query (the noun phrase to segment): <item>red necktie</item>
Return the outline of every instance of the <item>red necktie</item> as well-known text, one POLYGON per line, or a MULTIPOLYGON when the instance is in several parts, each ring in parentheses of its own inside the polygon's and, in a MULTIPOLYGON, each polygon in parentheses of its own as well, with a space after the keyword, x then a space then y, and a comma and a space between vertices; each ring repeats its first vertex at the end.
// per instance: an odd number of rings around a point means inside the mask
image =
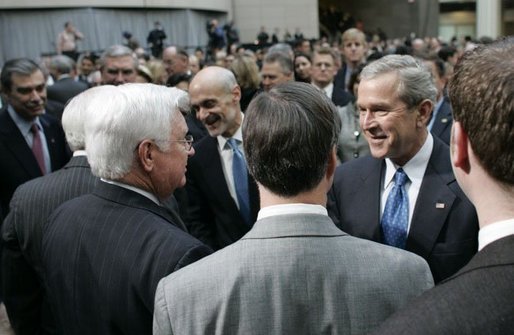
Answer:
POLYGON ((36 124, 32 124, 31 129, 32 135, 33 133, 33 138, 32 151, 37 161, 43 175, 47 174, 46 173, 45 161, 44 159, 42 141, 41 142, 40 132, 37 125, 36 124))

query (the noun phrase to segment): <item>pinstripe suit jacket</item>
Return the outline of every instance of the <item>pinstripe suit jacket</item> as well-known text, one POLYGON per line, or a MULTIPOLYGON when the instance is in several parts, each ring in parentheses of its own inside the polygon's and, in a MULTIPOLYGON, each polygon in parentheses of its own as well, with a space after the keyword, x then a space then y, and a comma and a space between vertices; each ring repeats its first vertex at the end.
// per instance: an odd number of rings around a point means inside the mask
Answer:
POLYGON ((402 250, 352 237, 338 229, 327 216, 315 214, 290 214, 270 217, 257 221, 249 233, 233 244, 161 280, 156 293, 154 320, 154 335, 189 334, 362 334, 372 329, 405 303, 433 285, 428 264, 420 257, 402 250))
POLYGON ((142 195, 118 186, 100 182, 92 193, 70 200, 58 208, 51 216, 43 234, 42 261, 44 268, 44 277, 52 310, 56 318, 59 332, 63 334, 151 334, 154 294, 159 280, 168 274, 210 253, 210 249, 174 225, 169 212, 142 195))
POLYGON ((469 263, 454 275, 417 298, 404 309, 395 314, 372 334, 385 335, 418 334, 422 335, 439 334, 493 335, 512 334, 514 327, 514 234, 495 241, 485 247, 472 258, 469 263))
POLYGON ((42 231, 47 219, 55 208, 66 201, 92 191, 98 179, 92 175, 86 156, 74 156, 64 168, 46 176, 34 179, 20 186, 14 194, 10 204, 11 211, 4 221, 2 229, 3 249, 2 253, 3 295, 11 324, 17 334, 53 333, 54 327, 44 294, 40 279, 42 271, 40 258, 42 231))

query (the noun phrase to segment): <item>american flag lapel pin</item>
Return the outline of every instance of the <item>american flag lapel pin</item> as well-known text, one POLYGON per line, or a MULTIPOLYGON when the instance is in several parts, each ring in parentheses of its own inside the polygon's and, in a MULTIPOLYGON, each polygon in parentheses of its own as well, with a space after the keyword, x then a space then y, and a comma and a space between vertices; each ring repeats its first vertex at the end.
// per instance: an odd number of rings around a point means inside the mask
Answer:
POLYGON ((445 204, 443 203, 436 203, 435 207, 438 209, 443 209, 445 208, 445 204))

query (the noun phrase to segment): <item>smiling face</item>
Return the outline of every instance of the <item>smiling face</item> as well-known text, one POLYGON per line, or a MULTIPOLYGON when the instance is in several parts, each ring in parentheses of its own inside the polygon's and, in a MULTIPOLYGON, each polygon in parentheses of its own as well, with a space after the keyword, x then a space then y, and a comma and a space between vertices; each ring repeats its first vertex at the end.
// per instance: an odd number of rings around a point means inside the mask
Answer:
POLYGON ((192 110, 196 112, 196 117, 204 124, 208 131, 210 136, 214 137, 221 135, 228 137, 232 136, 241 125, 242 119, 239 106, 240 94, 240 88, 236 84, 230 91, 219 82, 212 80, 212 77, 201 70, 193 79, 189 87, 190 100, 192 110))
POLYGON ((30 121, 43 114, 45 105, 47 98, 45 79, 43 73, 39 70, 38 70, 29 75, 24 75, 13 73, 11 77, 12 84, 9 92, 6 92, 7 101, 20 116, 24 119, 30 121))
POLYGON ((419 150, 425 141, 427 134, 425 123, 426 116, 430 114, 431 103, 427 113, 425 105, 410 108, 400 99, 398 93, 399 87, 398 74, 391 72, 369 79, 362 79, 359 85, 357 106, 360 112, 360 125, 369 144, 372 156, 379 159, 389 158, 395 163, 402 166, 410 160, 419 150))

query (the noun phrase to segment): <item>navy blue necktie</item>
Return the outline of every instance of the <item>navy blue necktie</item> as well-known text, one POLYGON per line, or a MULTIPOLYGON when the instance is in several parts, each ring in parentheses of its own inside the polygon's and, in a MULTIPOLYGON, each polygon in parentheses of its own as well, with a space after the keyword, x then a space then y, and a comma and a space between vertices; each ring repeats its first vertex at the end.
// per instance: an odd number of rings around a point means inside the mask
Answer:
POLYGON ((407 237, 409 210, 409 203, 407 194, 404 186, 408 179, 408 178, 402 168, 399 168, 396 172, 394 178, 394 185, 388 196, 382 218, 381 225, 384 241, 385 244, 403 249, 405 249, 407 237))
POLYGON ((248 184, 248 176, 245 159, 243 155, 239 149, 236 139, 232 138, 227 141, 233 152, 232 170, 233 174, 234 184, 239 205, 239 210, 246 224, 251 225, 252 223, 251 221, 250 206, 248 184))

